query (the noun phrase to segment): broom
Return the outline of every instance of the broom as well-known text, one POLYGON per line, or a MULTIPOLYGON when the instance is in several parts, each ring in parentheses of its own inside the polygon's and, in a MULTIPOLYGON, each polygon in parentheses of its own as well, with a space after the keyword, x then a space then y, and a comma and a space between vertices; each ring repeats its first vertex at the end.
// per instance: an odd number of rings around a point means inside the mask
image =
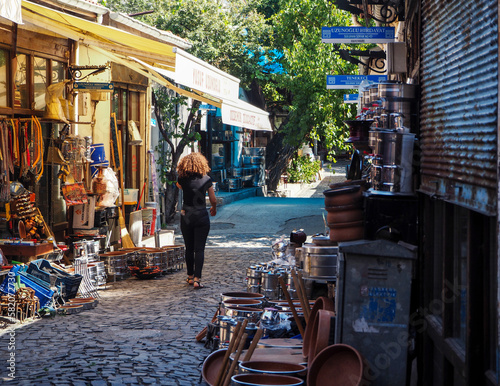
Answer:
POLYGON ((124 192, 123 171, 122 148, 121 143, 116 124, 116 116, 113 112, 112 115, 113 129, 115 133, 116 142, 119 161, 119 171, 121 194, 121 207, 118 208, 119 218, 119 222, 121 233, 122 248, 134 248, 135 245, 130 236, 126 227, 125 219, 123 215, 124 207, 124 192))

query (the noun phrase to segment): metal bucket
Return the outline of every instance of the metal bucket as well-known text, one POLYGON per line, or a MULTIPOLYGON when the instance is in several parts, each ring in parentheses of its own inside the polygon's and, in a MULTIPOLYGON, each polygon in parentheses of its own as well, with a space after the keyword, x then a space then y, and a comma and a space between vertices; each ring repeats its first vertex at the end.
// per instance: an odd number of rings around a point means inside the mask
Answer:
POLYGON ((315 279, 336 279, 337 273, 337 264, 338 246, 320 246, 310 247, 308 246, 302 249, 305 251, 304 262, 304 277, 315 279))
POLYGON ((302 248, 300 247, 295 249, 295 263, 296 268, 301 269, 303 269, 302 250, 302 248))
POLYGON ((147 251, 141 250, 143 251, 137 251, 135 260, 136 264, 135 266, 139 268, 148 268, 154 266, 155 256, 154 254, 149 251, 147 251))
POLYGON ((270 374, 289 375, 300 376, 306 372, 307 367, 303 365, 299 364, 269 361, 246 361, 239 364, 240 369, 240 373, 249 373, 270 374))
MULTIPOLYGON (((246 327, 245 329, 245 333, 248 334, 247 339, 243 348, 246 349, 250 346, 251 341, 255 335, 256 332, 258 328, 255 324, 256 323, 251 323, 249 322, 246 327)), ((230 328, 229 339, 230 340, 231 340, 235 332, 236 328, 236 324, 232 325, 230 325, 229 330, 230 328)), ((237 319, 240 320, 242 319, 237 319)))
POLYGON ((130 253, 122 251, 116 251, 112 252, 108 252, 98 255, 104 261, 107 277, 112 276, 116 278, 122 278, 128 275, 129 272, 128 267, 128 261, 130 253))
POLYGON ((239 374, 232 376, 231 381, 231 385, 240 386, 259 386, 272 385, 295 386, 299 386, 304 385, 304 381, 300 378, 286 375, 268 374, 260 374, 249 373, 245 374, 239 374))
POLYGON ((275 299, 279 299, 280 288, 279 287, 279 275, 274 272, 270 271, 263 271, 261 278, 261 294, 271 300, 275 299))
POLYGON ((260 320, 262 313, 263 315, 263 310, 258 308, 250 307, 225 307, 224 312, 225 316, 232 318, 241 318, 248 319, 248 323, 256 323, 260 320))
POLYGON ((87 265, 89 277, 92 283, 96 286, 101 286, 106 284, 106 272, 104 264, 104 262, 98 261, 90 263, 87 265))
POLYGON ((228 347, 230 340, 230 332, 231 326, 236 325, 236 321, 229 317, 225 316, 221 318, 219 318, 219 338, 220 336, 219 346, 220 348, 224 348, 228 347))
POLYGON ((379 86, 378 84, 373 84, 368 87, 369 99, 370 103, 373 103, 379 99, 378 94, 379 96, 379 94, 378 90, 379 86))
POLYGON ((382 178, 381 190, 391 192, 399 192, 400 190, 401 172, 401 168, 396 165, 384 165, 382 168, 382 174, 381 178, 382 178))
POLYGON ((152 259, 153 263, 152 265, 154 266, 158 266, 162 271, 166 271, 168 267, 167 264, 167 253, 165 250, 161 249, 151 249, 147 251, 153 255, 152 259))
POLYGON ((229 299, 222 302, 224 307, 224 308, 229 307, 253 307, 258 308, 261 306, 262 302, 261 300, 255 299, 229 299))
POLYGON ((402 149, 402 134, 397 132, 392 132, 388 131, 386 132, 382 132, 382 135, 380 139, 382 141, 381 145, 382 149, 382 156, 384 165, 401 165, 402 149))
POLYGON ((251 293, 241 292, 224 292, 226 293, 221 293, 221 298, 223 302, 228 300, 237 299, 249 299, 260 300, 260 301, 264 299, 264 295, 251 293))
POLYGON ((87 245, 86 240, 82 240, 84 241, 78 241, 73 243, 73 254, 74 258, 84 258, 88 256, 87 251, 87 245))
POLYGON ((99 254, 100 248, 100 241, 98 240, 87 240, 86 239, 85 244, 87 251, 87 255, 90 256, 94 256, 99 254))

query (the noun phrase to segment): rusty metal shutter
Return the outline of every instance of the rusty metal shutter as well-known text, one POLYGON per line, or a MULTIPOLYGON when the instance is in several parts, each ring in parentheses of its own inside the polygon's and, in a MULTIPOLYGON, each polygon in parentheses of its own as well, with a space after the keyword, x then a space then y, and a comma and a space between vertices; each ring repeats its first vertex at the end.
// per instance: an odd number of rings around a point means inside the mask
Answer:
POLYGON ((438 198, 490 215, 496 215, 497 189, 497 157, 498 45, 497 0, 456 1, 438 0, 424 0, 422 8, 421 97, 420 125, 421 141, 421 182, 420 191, 438 198))

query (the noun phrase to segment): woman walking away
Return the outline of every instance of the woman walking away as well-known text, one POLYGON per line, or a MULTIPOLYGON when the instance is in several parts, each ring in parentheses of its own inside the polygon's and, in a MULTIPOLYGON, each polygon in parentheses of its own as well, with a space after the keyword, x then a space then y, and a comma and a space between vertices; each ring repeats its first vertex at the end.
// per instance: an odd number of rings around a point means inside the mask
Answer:
POLYGON ((187 283, 198 289, 204 287, 201 282, 205 246, 210 228, 210 222, 208 212, 206 206, 206 192, 208 192, 209 200, 211 204, 210 213, 214 217, 217 211, 216 206, 216 200, 212 178, 206 174, 210 171, 207 159, 200 153, 191 153, 180 160, 177 168, 178 176, 178 180, 176 184, 183 192, 183 203, 181 213, 181 231, 184 239, 185 247, 187 274, 187 283))

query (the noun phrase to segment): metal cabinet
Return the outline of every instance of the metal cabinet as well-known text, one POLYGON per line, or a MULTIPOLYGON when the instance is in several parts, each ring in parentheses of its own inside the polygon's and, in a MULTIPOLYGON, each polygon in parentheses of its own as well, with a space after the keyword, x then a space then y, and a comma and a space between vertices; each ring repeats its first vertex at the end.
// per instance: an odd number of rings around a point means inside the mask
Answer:
POLYGON ((409 327, 411 288, 413 267, 416 256, 410 249, 399 244, 385 240, 359 240, 359 241, 339 243, 339 252, 336 297, 337 318, 335 336, 335 342, 347 344, 357 349, 365 358, 365 378, 374 386, 400 386, 406 384, 407 353, 409 338, 408 331, 409 327))

